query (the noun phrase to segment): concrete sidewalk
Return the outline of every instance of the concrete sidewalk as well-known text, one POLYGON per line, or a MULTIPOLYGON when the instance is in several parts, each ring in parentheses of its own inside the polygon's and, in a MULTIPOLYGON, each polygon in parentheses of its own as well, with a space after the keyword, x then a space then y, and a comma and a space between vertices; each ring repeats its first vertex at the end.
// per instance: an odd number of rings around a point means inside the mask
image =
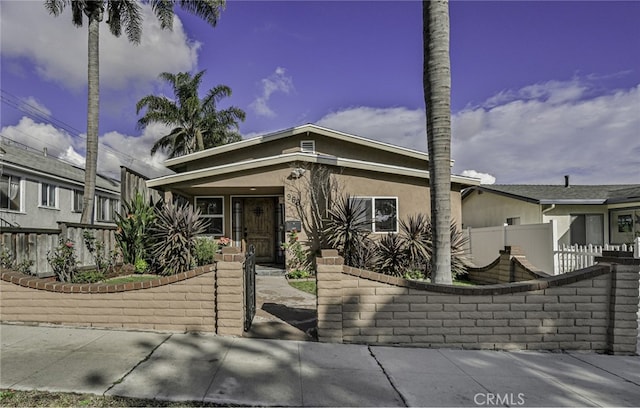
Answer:
POLYGON ((575 406, 640 406, 640 357, 630 357, 575 353, 508 352, 405 348, 224 337, 208 335, 159 333, 15 325, 0 325, 0 388, 77 392, 170 400, 188 400, 266 406, 575 406))

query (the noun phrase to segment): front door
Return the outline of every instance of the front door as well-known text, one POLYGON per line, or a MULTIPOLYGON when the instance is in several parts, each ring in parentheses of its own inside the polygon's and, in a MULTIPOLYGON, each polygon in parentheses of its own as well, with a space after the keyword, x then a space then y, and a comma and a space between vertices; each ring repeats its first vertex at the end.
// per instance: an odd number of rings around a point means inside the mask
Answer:
POLYGON ((256 262, 274 263, 275 259, 275 203, 274 198, 244 198, 243 215, 245 234, 247 245, 254 245, 255 251, 256 262))

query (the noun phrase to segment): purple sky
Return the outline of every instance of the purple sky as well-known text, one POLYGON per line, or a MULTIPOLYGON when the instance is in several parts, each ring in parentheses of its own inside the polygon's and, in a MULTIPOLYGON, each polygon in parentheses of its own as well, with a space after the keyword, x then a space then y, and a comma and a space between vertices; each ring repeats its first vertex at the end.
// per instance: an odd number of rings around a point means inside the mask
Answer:
MULTIPOLYGON (((149 148, 165 130, 158 125, 142 131, 136 129, 135 102, 149 93, 173 94, 157 80, 159 72, 199 71, 206 68, 202 92, 218 84, 230 85, 234 95, 226 101, 247 111, 247 119, 239 128, 248 137, 309 122, 414 149, 426 150, 422 69, 422 3, 415 1, 306 2, 229 1, 217 28, 212 29, 197 18, 179 12, 172 32, 160 31, 154 17, 145 18, 142 43, 136 47, 101 30, 101 141, 103 145, 99 165, 104 172, 114 172, 121 163, 149 175, 164 157, 149 157, 149 148)), ((562 183, 564 174, 571 174, 574 183, 640 183, 640 24, 640 2, 510 2, 454 1, 450 5, 454 173, 480 176, 501 183, 562 183)), ((73 28, 69 11, 57 18, 48 15, 40 1, 1 1, 1 134, 40 149, 45 146, 71 161, 82 163, 86 122, 86 28, 73 28)))

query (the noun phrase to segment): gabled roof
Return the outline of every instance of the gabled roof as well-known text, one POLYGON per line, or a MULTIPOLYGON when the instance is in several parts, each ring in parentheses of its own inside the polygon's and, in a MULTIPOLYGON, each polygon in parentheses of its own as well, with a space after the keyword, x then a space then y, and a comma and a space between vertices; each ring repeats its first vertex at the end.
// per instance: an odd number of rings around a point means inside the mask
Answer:
MULTIPOLYGON (((43 152, 31 150, 14 143, 8 143, 4 140, 0 145, 4 151, 2 159, 2 166, 7 169, 14 169, 29 173, 43 176, 50 179, 54 179, 77 185, 83 188, 85 171, 81 168, 52 156, 45 156, 43 152)), ((113 193, 120 194, 120 183, 112 179, 97 174, 96 181, 96 189, 113 193)))
POLYGON ((224 145, 166 160, 164 164, 168 167, 173 167, 191 161, 214 156, 237 150, 262 143, 311 132, 324 136, 361 145, 378 149, 419 159, 428 160, 428 154, 420 151, 397 146, 330 129, 313 124, 307 124, 291 128, 224 145))
MULTIPOLYGON (((429 179, 429 172, 422 170, 350 159, 340 158, 309 153, 295 152, 257 159, 250 160, 201 169, 179 173, 158 178, 147 181, 147 187, 158 187, 232 173, 240 171, 281 164, 297 162, 303 162, 323 164, 370 171, 429 179)), ((452 175, 450 181, 470 186, 479 184, 480 180, 474 178, 452 175)))
POLYGON ((563 185, 484 185, 471 187, 465 192, 464 197, 473 191, 480 191, 489 192, 520 200, 538 204, 602 204, 614 202, 619 202, 640 200, 640 184, 635 185, 570 185, 568 188, 563 185))

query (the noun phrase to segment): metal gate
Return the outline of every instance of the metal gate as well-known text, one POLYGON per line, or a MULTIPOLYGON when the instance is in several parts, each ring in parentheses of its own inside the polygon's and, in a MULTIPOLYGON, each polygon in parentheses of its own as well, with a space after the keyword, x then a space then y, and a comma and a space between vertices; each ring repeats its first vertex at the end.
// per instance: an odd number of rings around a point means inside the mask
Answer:
POLYGON ((245 313, 244 330, 247 331, 251 326, 256 310, 256 292, 255 288, 256 284, 255 277, 255 249, 254 245, 250 245, 247 251, 244 266, 244 277, 245 299, 245 313))

